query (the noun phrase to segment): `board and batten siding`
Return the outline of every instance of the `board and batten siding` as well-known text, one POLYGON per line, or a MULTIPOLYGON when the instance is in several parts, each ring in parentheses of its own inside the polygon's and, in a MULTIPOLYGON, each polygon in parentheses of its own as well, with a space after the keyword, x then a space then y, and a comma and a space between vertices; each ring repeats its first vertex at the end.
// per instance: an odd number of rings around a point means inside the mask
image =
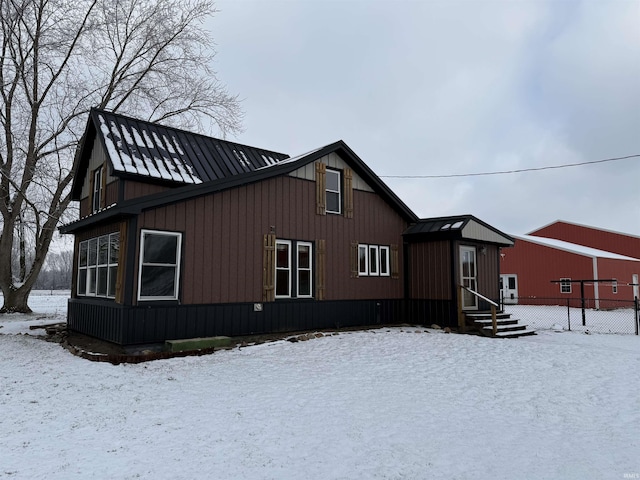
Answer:
POLYGON ((355 242, 376 245, 402 245, 402 233, 407 227, 407 222, 376 194, 360 190, 354 190, 354 214, 352 220, 335 214, 317 215, 315 205, 315 182, 288 176, 282 176, 146 211, 139 216, 138 229, 138 244, 141 229, 150 229, 183 232, 183 241, 179 295, 182 304, 200 304, 246 302, 261 302, 263 291, 263 235, 275 230, 276 238, 313 242, 315 260, 318 240, 325 240, 325 300, 386 299, 403 298, 402 248, 399 249, 400 278, 382 277, 366 277, 352 278, 350 267, 351 244, 355 242))
MULTIPOLYGON (((345 170, 346 168, 350 168, 338 154, 334 153, 331 153, 322 157, 315 162, 310 163, 290 173, 289 176, 308 180, 315 181, 316 169, 316 163, 324 163, 328 168, 338 170, 345 170)), ((358 175, 354 172, 352 175, 352 186, 354 190, 373 192, 373 189, 358 175)))
POLYGON ((409 270, 409 298, 417 299, 450 300, 452 296, 451 261, 451 241, 439 241, 414 243, 409 245, 408 261, 411 266, 409 270))

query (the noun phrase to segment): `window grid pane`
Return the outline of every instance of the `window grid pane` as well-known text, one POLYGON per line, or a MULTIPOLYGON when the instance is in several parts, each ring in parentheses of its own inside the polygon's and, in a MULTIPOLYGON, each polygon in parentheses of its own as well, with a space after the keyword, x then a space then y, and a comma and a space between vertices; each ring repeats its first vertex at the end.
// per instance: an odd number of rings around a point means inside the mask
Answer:
POLYGON ((275 290, 275 297, 291 297, 291 242, 287 241, 280 241, 276 240, 276 267, 275 290))
POLYGON ((297 246, 297 265, 298 269, 297 276, 297 297, 312 297, 312 265, 311 261, 312 255, 312 248, 311 244, 300 242, 297 246))
POLYGON ((341 175, 339 171, 326 169, 326 189, 325 193, 326 207, 326 212, 331 213, 341 213, 341 175))

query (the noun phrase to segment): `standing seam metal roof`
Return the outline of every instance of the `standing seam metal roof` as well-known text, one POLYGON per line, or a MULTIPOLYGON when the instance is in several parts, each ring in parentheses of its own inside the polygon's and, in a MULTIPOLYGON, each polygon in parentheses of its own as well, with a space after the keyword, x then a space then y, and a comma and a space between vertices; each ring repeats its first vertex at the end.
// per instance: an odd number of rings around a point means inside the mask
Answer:
POLYGON ((205 136, 158 124, 135 119, 103 110, 92 109, 90 117, 99 138, 108 153, 113 169, 113 175, 130 175, 183 184, 194 184, 223 179, 247 173, 276 164, 289 158, 289 155, 205 136))

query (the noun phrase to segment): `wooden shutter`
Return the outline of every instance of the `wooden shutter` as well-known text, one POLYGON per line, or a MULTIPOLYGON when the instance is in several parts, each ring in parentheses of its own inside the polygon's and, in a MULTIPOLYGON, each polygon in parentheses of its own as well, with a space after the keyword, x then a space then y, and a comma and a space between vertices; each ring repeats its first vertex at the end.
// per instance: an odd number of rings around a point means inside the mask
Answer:
POLYGON ((359 251, 357 242, 352 242, 350 248, 350 269, 351 275, 350 273, 351 278, 355 278, 359 277, 359 251))
POLYGON ((316 296, 317 300, 324 300, 325 298, 326 265, 326 240, 317 240, 316 245, 316 296))
POLYGON ((127 222, 125 221, 120 224, 119 237, 118 267, 116 278, 116 283, 115 302, 120 304, 124 303, 124 278, 126 269, 127 231, 127 222))
POLYGON ((275 300, 275 254, 276 234, 265 234, 263 241, 263 302, 270 302, 275 300))
POLYGON ((390 245, 391 252, 391 256, 390 260, 391 266, 391 277, 394 279, 398 279, 400 275, 399 274, 399 258, 398 245, 390 245))
POLYGON ((104 165, 101 168, 101 176, 100 197, 100 208, 104 208, 107 206, 106 203, 106 169, 104 165))
POLYGON ((319 162, 316 165, 316 215, 326 215, 326 164, 319 162))
POLYGON ((344 176, 344 202, 345 218, 353 218, 353 174, 351 168, 345 168, 343 172, 344 176))

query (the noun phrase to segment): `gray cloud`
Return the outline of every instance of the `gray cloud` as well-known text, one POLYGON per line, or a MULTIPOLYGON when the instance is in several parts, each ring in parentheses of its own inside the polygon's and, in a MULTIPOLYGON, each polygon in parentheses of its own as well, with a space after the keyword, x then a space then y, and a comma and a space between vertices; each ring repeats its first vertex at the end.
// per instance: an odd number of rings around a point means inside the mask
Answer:
MULTIPOLYGON (((210 27, 218 48, 216 69, 229 88, 245 98, 246 130, 239 141, 295 155, 338 139, 344 139, 379 175, 435 175, 512 169, 579 162, 640 153, 640 1, 411 1, 272 1, 222 0, 210 27)), ((522 233, 559 218, 640 235, 640 158, 594 166, 499 176, 434 180, 392 179, 385 180, 419 216, 471 213, 510 233, 522 233)))

